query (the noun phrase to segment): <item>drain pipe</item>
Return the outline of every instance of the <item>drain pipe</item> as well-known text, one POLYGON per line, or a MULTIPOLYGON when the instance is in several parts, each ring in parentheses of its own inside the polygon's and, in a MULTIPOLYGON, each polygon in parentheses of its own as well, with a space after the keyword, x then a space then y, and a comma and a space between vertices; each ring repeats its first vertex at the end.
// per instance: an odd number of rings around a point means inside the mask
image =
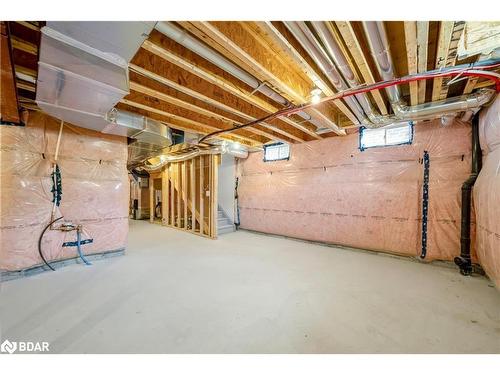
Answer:
POLYGON ((461 249, 460 256, 454 258, 454 262, 459 268, 462 275, 469 276, 473 271, 473 267, 471 259, 470 245, 471 245, 470 231, 471 223, 471 203, 472 189, 480 171, 482 166, 482 155, 479 140, 479 116, 477 113, 472 120, 472 160, 471 173, 468 179, 463 183, 462 188, 461 219, 461 237, 460 241, 461 245, 461 249))
MULTIPOLYGON (((276 92, 263 82, 261 82, 250 74, 220 54, 196 39, 183 30, 174 25, 170 22, 158 22, 155 26, 156 30, 181 45, 207 60, 251 87, 256 91, 260 92, 274 101, 284 106, 288 106, 292 104, 280 94, 276 92)), ((309 114, 302 111, 296 114, 305 120, 311 122, 318 127, 322 126, 316 123, 309 114)))

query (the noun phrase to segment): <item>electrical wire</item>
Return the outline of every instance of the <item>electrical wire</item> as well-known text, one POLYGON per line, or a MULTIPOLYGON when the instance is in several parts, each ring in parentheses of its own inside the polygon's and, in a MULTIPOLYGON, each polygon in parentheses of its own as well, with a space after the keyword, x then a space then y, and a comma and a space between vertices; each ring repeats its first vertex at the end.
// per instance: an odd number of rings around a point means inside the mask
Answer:
POLYGON ((47 261, 44 256, 42 251, 41 244, 43 237, 47 229, 54 223, 59 220, 63 218, 63 216, 60 217, 51 221, 42 231, 38 241, 38 248, 39 254, 44 263, 53 271, 55 271, 55 270, 47 261))
POLYGON ((207 139, 217 135, 234 131, 244 128, 256 125, 262 122, 268 121, 281 116, 288 116, 319 104, 371 91, 413 82, 437 78, 452 77, 456 76, 486 78, 492 80, 495 84, 496 91, 500 93, 500 75, 494 72, 486 71, 486 69, 494 69, 500 67, 500 59, 495 59, 478 63, 468 64, 409 75, 399 78, 378 82, 371 84, 364 84, 339 92, 332 96, 322 98, 318 103, 305 103, 301 105, 285 108, 245 124, 235 126, 228 129, 222 129, 205 135, 198 141, 201 143, 207 139))

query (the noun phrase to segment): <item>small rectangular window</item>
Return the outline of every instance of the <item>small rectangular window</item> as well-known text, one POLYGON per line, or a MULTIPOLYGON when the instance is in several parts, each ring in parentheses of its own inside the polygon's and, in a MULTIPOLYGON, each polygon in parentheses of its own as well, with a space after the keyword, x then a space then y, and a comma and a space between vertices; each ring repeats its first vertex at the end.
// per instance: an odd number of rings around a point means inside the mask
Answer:
POLYGON ((264 162, 283 160, 289 160, 290 154, 290 145, 283 143, 277 143, 269 145, 264 145, 264 162))
POLYGON ((411 144, 413 139, 413 123, 409 122, 378 129, 370 129, 363 127, 360 130, 360 139, 359 149, 362 151, 368 148, 377 147, 411 144))

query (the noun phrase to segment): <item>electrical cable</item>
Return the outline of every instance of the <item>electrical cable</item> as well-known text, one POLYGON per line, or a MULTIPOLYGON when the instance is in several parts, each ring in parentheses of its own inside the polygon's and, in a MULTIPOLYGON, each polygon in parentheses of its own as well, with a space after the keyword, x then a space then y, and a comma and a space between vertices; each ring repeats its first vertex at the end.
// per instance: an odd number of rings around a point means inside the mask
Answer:
POLYGON ((261 123, 261 122, 268 121, 281 116, 287 116, 304 110, 319 104, 340 99, 358 94, 382 89, 393 86, 424 80, 447 77, 452 77, 456 76, 486 78, 492 80, 495 84, 496 91, 500 93, 500 74, 484 70, 486 69, 494 69, 500 67, 500 60, 496 59, 477 63, 460 65, 458 66, 409 75, 402 77, 370 84, 364 84, 339 92, 332 96, 322 98, 318 103, 305 103, 301 105, 285 108, 245 124, 235 126, 228 129, 222 129, 205 135, 198 141, 201 143, 207 139, 216 135, 234 131, 261 123))
POLYGON ((55 219, 48 224, 42 231, 38 241, 38 248, 39 254, 44 263, 53 271, 55 271, 55 269, 48 263, 43 254, 41 247, 41 243, 44 235, 47 229, 54 223, 59 220, 63 218, 63 216, 59 217, 60 218, 55 219))

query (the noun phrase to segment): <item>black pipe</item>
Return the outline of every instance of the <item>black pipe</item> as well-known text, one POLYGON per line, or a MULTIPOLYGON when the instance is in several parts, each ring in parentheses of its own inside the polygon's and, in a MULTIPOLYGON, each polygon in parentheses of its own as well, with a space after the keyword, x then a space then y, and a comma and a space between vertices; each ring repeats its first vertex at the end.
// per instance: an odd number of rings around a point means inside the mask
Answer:
POLYGON ((472 189, 480 171, 482 166, 482 155, 479 140, 479 114, 476 114, 472 120, 472 158, 471 173, 468 179, 463 183, 462 188, 461 219, 461 237, 460 241, 461 245, 461 251, 460 256, 454 258, 454 262, 459 267, 461 275, 471 275, 473 271, 473 267, 471 259, 470 247, 471 243, 470 233, 471 221, 471 207, 472 189))
POLYGON ((47 229, 54 223, 59 220, 63 218, 63 216, 60 217, 56 219, 55 219, 48 224, 43 230, 39 238, 38 244, 38 248, 39 254, 45 264, 53 271, 55 271, 55 269, 48 263, 43 254, 41 247, 41 243, 44 235, 47 229))

